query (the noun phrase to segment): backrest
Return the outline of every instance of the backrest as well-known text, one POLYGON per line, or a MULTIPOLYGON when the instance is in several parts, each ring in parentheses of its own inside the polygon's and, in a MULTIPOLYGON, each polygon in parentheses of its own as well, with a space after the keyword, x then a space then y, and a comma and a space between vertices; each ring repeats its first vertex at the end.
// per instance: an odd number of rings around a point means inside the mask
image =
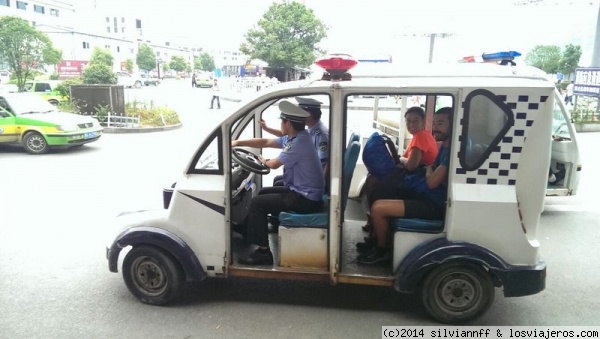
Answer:
POLYGON ((360 134, 356 133, 357 132, 352 132, 348 141, 348 143, 346 149, 347 149, 351 146, 352 142, 357 141, 361 142, 360 141, 360 134))
POLYGON ((361 145, 359 141, 352 141, 349 146, 346 150, 344 156, 343 163, 343 167, 342 198, 342 210, 345 210, 347 200, 352 179, 353 173, 355 169, 357 161, 360 151, 361 145))

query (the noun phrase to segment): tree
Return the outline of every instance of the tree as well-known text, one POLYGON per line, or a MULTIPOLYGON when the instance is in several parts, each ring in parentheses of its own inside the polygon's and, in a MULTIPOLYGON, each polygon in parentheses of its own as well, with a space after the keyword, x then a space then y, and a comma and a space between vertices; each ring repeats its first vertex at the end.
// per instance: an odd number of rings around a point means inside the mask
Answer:
POLYGON ((169 63, 170 69, 172 69, 178 72, 181 72, 186 70, 187 62, 182 56, 172 56, 170 61, 169 63))
MULTIPOLYGON (((272 67, 279 68, 307 67, 315 61, 317 54, 322 54, 317 45, 326 35, 326 27, 314 14, 312 10, 307 8, 301 3, 294 1, 286 2, 280 3, 273 3, 254 28, 250 29, 245 36, 246 41, 240 47, 240 51, 251 57, 265 61, 272 67)), ((288 76, 287 71, 285 77, 287 81, 288 76)))
POLYGON ((194 62, 193 60, 194 66, 194 70, 198 70, 202 69, 202 60, 200 56, 198 55, 199 56, 194 56, 194 62))
POLYGON ((84 69, 82 77, 83 83, 88 84, 117 84, 117 75, 112 71, 113 63, 113 59, 112 55, 108 49, 102 49, 98 47, 95 47, 87 67, 84 69))
POLYGON ((170 64, 166 62, 161 64, 164 72, 166 73, 167 72, 171 69, 169 65, 170 64))
POLYGON ((151 47, 146 44, 141 44, 137 53, 136 58, 136 62, 139 68, 147 71, 155 69, 157 62, 155 54, 151 47))
POLYGON ((525 61, 527 64, 541 69, 547 73, 554 74, 560 71, 561 63, 561 50, 559 46, 553 45, 536 45, 527 55, 525 61))
POLYGON ((576 46, 572 44, 568 44, 565 48, 562 57, 559 71, 566 75, 573 73, 578 66, 582 51, 580 44, 576 46))
POLYGON ((210 54, 206 53, 202 53, 199 57, 201 66, 198 68, 205 71, 214 71, 215 69, 215 63, 213 58, 210 54))
POLYGON ((112 69, 114 63, 114 59, 109 49, 104 49, 97 47, 96 46, 92 52, 92 53, 89 64, 102 64, 108 66, 112 69))
POLYGON ((32 27, 27 21, 17 17, 8 16, 0 17, 0 61, 6 63, 13 72, 16 79, 19 91, 23 91, 26 80, 31 77, 36 70, 43 68, 43 65, 55 63, 58 56, 58 50, 54 49, 50 39, 43 33, 32 27))
POLYGON ((56 66, 57 65, 61 62, 63 57, 62 52, 62 50, 58 49, 55 48, 51 46, 47 46, 47 48, 43 50, 43 55, 45 63, 48 65, 56 66))
POLYGON ((126 70, 130 73, 133 73, 134 69, 134 64, 132 59, 126 59, 125 62, 125 66, 126 70))

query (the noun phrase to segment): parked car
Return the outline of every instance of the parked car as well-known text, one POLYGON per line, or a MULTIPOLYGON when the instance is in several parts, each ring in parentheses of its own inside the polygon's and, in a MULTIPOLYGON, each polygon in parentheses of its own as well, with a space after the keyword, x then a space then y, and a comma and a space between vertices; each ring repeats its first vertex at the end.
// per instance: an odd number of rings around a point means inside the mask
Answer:
POLYGON ((1 93, 0 98, 0 144, 15 144, 20 145, 30 154, 42 154, 47 152, 52 148, 70 148, 80 146, 97 140, 101 137, 103 129, 96 119, 89 117, 71 113, 59 112, 57 108, 35 94, 29 93, 1 93))
POLYGON ((197 76, 196 81, 196 87, 199 88, 205 87, 210 88, 212 88, 213 84, 213 82, 211 76, 207 74, 201 74, 197 76))
POLYGON ((151 85, 158 86, 161 82, 161 81, 158 77, 150 76, 152 75, 147 75, 143 77, 143 82, 145 86, 149 86, 151 85))
POLYGON ((143 84, 143 82, 141 78, 137 76, 135 76, 129 73, 121 71, 117 72, 115 73, 117 73, 118 81, 117 83, 126 87, 132 88, 133 87, 137 88, 141 88, 143 84))
POLYGON ((60 80, 51 80, 39 81, 27 81, 24 86, 25 91, 29 92, 33 92, 39 95, 53 105, 57 106, 59 102, 67 100, 67 98, 61 95, 56 91, 56 87, 60 84, 60 80))

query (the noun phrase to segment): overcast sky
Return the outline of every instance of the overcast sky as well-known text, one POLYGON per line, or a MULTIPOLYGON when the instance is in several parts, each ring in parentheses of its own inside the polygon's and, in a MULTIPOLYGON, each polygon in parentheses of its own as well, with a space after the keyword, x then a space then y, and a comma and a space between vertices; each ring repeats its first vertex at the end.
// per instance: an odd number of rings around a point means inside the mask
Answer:
MULTIPOLYGON (((563 47, 568 43, 581 44, 584 49, 583 62, 589 62, 600 0, 369 0, 365 1, 305 0, 304 4, 313 10, 316 16, 329 27, 328 36, 320 45, 329 52, 340 52, 364 56, 394 55, 394 61, 427 61, 429 50, 429 38, 423 35, 434 33, 449 33, 449 37, 436 39, 433 58, 437 62, 454 62, 461 56, 504 49, 521 51, 524 55, 536 44, 555 44, 563 47), (538 3, 518 6, 514 4, 532 1, 538 3)), ((163 3, 144 0, 95 0, 99 2, 114 2, 143 19, 145 36, 159 36, 166 41, 180 41, 210 48, 237 49, 243 40, 243 36, 266 12, 274 0, 220 0, 216 1, 172 0, 163 3)))

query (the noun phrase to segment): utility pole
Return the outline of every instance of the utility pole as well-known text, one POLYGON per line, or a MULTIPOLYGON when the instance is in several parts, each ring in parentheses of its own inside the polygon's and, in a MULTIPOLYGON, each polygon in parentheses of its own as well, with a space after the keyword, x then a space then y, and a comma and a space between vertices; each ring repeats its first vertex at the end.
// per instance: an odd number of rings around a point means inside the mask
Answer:
POLYGON ((454 35, 450 33, 433 33, 429 34, 424 35, 430 37, 429 60, 428 58, 428 63, 432 63, 433 59, 434 46, 436 37, 444 38, 454 35))
POLYGON ((600 67, 600 5, 599 3, 598 10, 598 15, 597 19, 595 36, 594 41, 594 45, 591 67, 600 67))

